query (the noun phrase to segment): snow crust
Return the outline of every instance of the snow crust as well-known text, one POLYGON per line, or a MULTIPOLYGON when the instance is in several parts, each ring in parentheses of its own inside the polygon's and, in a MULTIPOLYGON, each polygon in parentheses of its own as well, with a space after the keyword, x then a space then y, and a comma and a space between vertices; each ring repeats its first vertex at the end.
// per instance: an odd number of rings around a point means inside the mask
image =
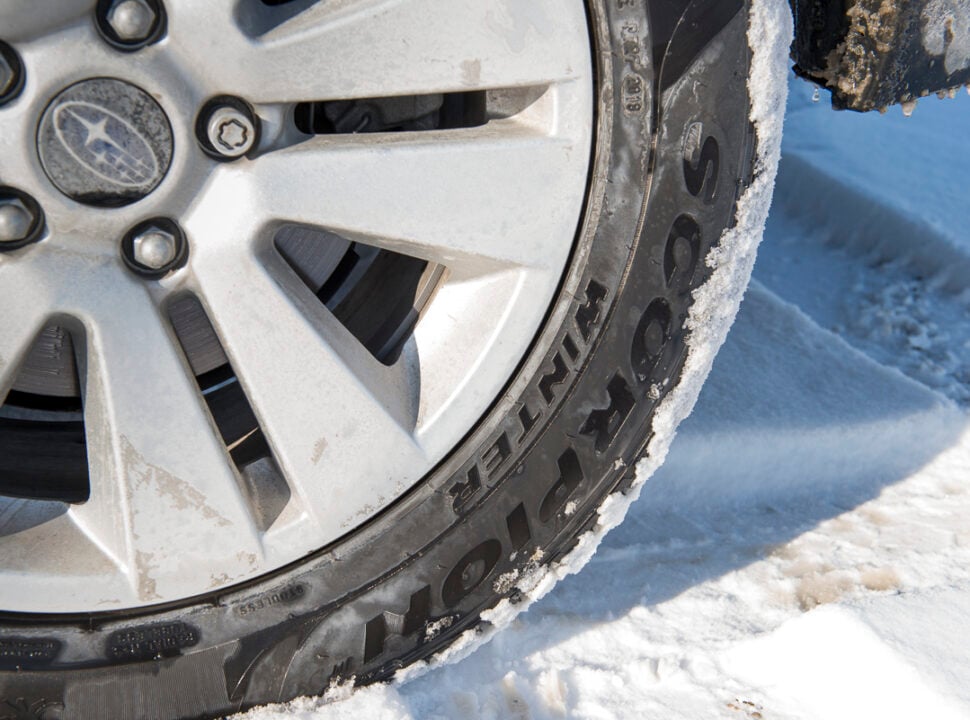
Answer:
POLYGON ((638 482, 649 486, 617 528, 635 494, 607 501, 600 525, 560 567, 530 578, 530 611, 503 605, 490 618, 504 630, 483 640, 469 635, 448 657, 404 673, 396 682, 251 712, 251 720, 369 718, 378 720, 612 718, 815 720, 970 717, 970 342, 970 274, 959 269, 970 262, 970 147, 965 130, 970 106, 966 98, 921 104, 914 117, 838 114, 811 99, 811 87, 792 80, 781 173, 753 281, 736 318, 720 298, 740 299, 745 265, 753 264, 778 155, 790 21, 785 0, 758 0, 749 36, 755 39, 755 93, 762 171, 743 201, 737 228, 723 237, 714 280, 697 295, 688 385, 670 396, 663 406, 651 460, 638 465, 638 482), (717 344, 735 322, 698 399, 695 394, 717 344), (692 410, 666 454, 676 422, 692 410))

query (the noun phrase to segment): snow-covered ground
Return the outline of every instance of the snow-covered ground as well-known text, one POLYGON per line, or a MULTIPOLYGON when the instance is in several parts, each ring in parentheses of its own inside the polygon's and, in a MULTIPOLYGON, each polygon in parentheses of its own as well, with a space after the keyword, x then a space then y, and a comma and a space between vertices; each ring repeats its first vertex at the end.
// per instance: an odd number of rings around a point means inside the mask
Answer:
POLYGON ((371 720, 614 718, 910 719, 970 717, 970 104, 970 97, 923 100, 911 119, 894 107, 887 116, 833 113, 802 81, 792 80, 782 166, 753 284, 693 414, 683 425, 664 467, 650 480, 624 523, 610 534, 584 571, 567 578, 485 647, 456 664, 439 667, 404 685, 370 687, 337 704, 306 700, 249 714, 258 720, 364 718, 371 720))

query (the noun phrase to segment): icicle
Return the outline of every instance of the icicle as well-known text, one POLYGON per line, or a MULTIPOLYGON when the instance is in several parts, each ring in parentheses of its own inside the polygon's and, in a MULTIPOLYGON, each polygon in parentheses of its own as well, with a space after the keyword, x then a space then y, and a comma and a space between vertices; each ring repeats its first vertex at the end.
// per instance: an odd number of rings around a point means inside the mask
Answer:
POLYGON ((905 117, 911 117, 917 105, 917 99, 911 99, 907 101, 901 103, 902 110, 905 117))

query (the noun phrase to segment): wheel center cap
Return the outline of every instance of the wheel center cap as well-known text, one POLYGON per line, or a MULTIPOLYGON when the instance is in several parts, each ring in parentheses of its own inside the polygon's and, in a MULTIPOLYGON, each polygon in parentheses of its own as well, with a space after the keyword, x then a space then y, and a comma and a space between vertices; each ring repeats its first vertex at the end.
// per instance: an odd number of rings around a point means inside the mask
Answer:
POLYGON ((38 125, 37 142, 40 161, 51 182, 66 196, 81 203, 103 207, 123 206, 144 198, 158 186, 168 171, 173 155, 173 135, 167 116, 157 102, 143 90, 123 81, 107 78, 96 78, 76 83, 59 93, 46 108, 38 125))

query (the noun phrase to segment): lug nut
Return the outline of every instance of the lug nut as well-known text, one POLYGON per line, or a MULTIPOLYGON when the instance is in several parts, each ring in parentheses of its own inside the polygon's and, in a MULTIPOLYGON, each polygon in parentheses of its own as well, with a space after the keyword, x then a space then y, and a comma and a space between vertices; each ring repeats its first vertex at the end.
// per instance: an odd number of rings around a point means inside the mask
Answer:
POLYGON ((187 244, 180 228, 171 220, 164 218, 158 218, 142 222, 130 231, 122 241, 122 256, 129 268, 143 276, 156 279, 163 277, 184 263, 187 256, 187 244))
POLYGON ((233 108, 219 108, 211 117, 208 126, 208 138, 213 147, 228 157, 235 157, 243 155, 252 147, 255 130, 249 118, 233 108))
POLYGON ((22 90, 24 83, 23 65, 15 50, 8 44, 0 41, 0 106, 16 98, 22 90))
POLYGON ((159 0, 99 0, 97 11, 98 25, 103 35, 110 43, 123 50, 136 50, 159 39, 164 23, 164 10, 159 0))
POLYGON ((108 22, 119 39, 128 42, 141 42, 148 38, 157 19, 155 11, 143 0, 120 0, 113 3, 108 15, 108 22))
POLYGON ((219 159, 232 160, 242 157, 256 146, 259 133, 258 119, 246 103, 236 98, 224 97, 214 99, 205 105, 197 120, 197 131, 200 143, 207 153, 219 159))
POLYGON ((133 257, 137 263, 153 270, 159 270, 170 264, 177 257, 177 241, 174 235, 169 232, 158 229, 149 229, 133 238, 133 257))
POLYGON ((38 204, 31 197, 20 191, 6 187, 0 187, 0 251, 7 251, 17 249, 37 240, 42 233, 44 225, 43 220, 43 214, 38 204))

